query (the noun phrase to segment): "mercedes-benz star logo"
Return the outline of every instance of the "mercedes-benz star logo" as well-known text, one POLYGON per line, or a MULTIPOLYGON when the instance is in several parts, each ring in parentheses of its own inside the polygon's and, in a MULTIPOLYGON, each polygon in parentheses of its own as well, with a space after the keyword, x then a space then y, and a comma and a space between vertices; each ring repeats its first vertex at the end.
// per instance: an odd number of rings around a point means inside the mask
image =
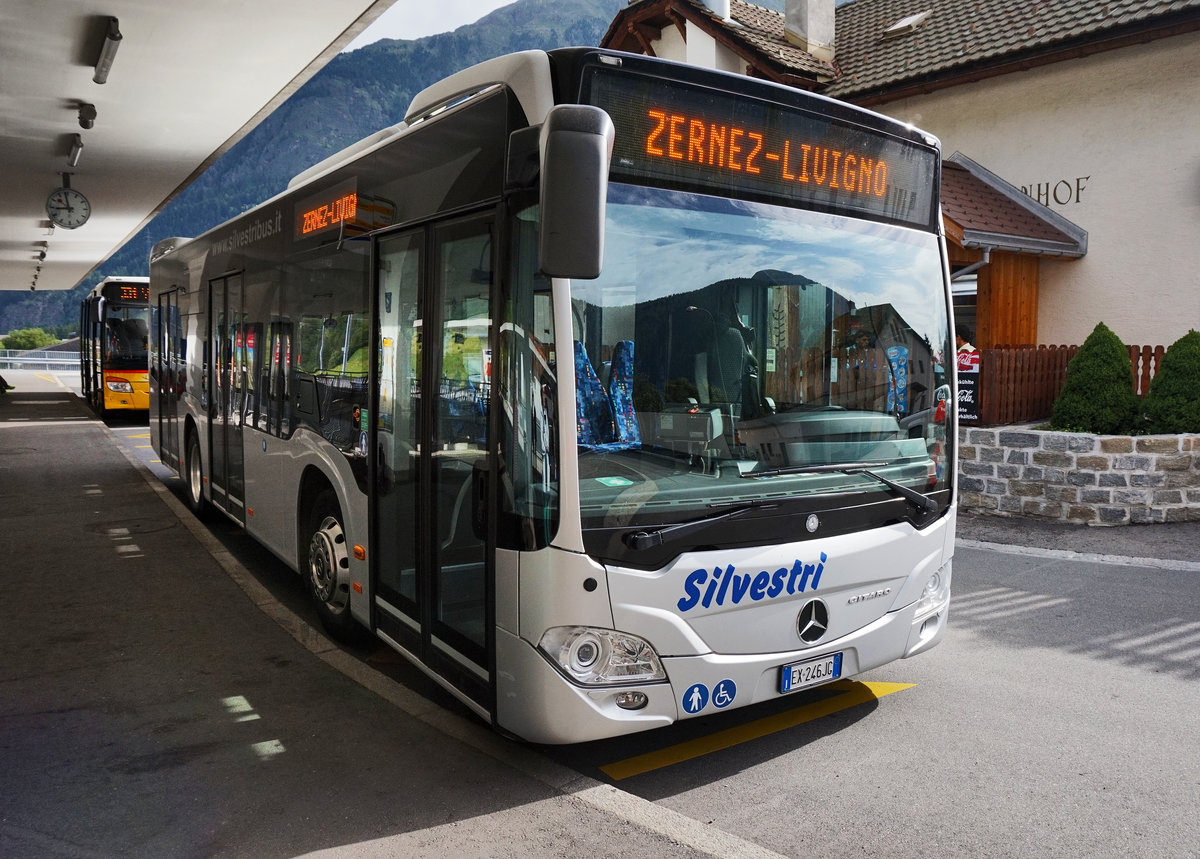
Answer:
POLYGON ((798 615, 797 626, 799 636, 805 643, 814 643, 820 640, 828 630, 829 614, 826 604, 821 599, 813 599, 805 604, 798 615))

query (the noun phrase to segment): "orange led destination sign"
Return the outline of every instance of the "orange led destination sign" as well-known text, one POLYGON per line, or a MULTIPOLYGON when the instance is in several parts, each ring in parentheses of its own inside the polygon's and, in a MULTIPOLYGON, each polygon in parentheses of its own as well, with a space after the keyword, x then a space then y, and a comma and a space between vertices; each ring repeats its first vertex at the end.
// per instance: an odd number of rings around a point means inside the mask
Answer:
POLYGON ((338 227, 344 222, 354 222, 358 211, 357 193, 354 180, 351 180, 300 201, 296 207, 294 237, 298 239, 305 238, 338 227))
POLYGON ((103 295, 105 299, 113 302, 144 303, 148 302, 149 294, 149 285, 129 283, 114 282, 104 285, 103 295))
POLYGON ((868 127, 797 108, 687 83, 603 67, 593 69, 586 88, 586 101, 606 109, 617 130, 610 170, 614 180, 756 199, 902 223, 929 229, 935 228, 936 149, 868 127))
POLYGON ((645 151, 651 157, 685 160, 710 167, 761 175, 764 169, 785 181, 807 183, 853 193, 883 197, 887 191, 887 161, 860 154, 802 142, 793 153, 791 140, 769 141, 762 131, 711 122, 692 116, 649 108, 647 114, 654 124, 646 136, 645 151))

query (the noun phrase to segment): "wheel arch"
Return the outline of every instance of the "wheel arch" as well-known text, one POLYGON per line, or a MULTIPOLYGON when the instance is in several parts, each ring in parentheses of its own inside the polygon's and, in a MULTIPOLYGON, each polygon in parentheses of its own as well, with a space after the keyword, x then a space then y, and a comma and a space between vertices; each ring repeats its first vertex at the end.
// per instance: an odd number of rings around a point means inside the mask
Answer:
POLYGON ((360 642, 370 628, 370 616, 361 584, 356 584, 356 573, 360 583, 366 569, 353 570, 357 560, 363 560, 352 547, 351 530, 347 517, 352 511, 348 510, 348 501, 339 490, 338 483, 314 464, 305 467, 301 475, 296 507, 298 572, 305 580, 305 585, 314 601, 322 626, 337 640, 353 643, 360 642), (328 498, 336 508, 338 543, 344 548, 347 565, 338 567, 346 572, 345 591, 346 601, 343 607, 331 610, 323 601, 328 596, 314 591, 313 570, 309 565, 309 543, 318 524, 318 517, 328 513, 328 507, 323 514, 317 510, 325 506, 322 497, 328 498))
POLYGON ((333 481, 320 469, 314 465, 309 465, 304 468, 300 478, 295 515, 297 526, 297 536, 296 555, 300 569, 303 570, 303 560, 306 556, 308 536, 306 526, 317 499, 321 493, 327 490, 331 491, 336 498, 340 515, 345 523, 345 504, 333 481))
POLYGON ((181 449, 186 450, 190 438, 194 435, 199 439, 199 428, 195 417, 189 413, 184 417, 184 431, 182 440, 183 444, 181 449))

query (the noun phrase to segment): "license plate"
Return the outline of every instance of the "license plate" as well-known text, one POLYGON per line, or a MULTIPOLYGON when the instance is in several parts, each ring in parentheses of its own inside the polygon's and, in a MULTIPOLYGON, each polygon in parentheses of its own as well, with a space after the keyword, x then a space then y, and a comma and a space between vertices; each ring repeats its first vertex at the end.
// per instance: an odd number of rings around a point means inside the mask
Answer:
POLYGON ((780 679, 780 692, 785 693, 820 684, 841 677, 843 653, 840 652, 782 667, 780 679))

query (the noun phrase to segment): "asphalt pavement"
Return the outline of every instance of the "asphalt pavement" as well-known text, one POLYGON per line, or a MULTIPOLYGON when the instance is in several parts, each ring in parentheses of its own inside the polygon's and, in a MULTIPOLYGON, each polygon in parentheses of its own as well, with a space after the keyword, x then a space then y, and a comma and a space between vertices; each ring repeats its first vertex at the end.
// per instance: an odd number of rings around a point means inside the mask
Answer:
POLYGON ((147 467, 53 374, 4 370, 3 377, 16 388, 0 396, 0 574, 6 605, 0 640, 0 857, 204 856, 505 857, 628 856, 632 857, 777 856, 757 845, 552 762, 528 746, 504 739, 477 720, 443 709, 334 644, 274 598, 147 467))

